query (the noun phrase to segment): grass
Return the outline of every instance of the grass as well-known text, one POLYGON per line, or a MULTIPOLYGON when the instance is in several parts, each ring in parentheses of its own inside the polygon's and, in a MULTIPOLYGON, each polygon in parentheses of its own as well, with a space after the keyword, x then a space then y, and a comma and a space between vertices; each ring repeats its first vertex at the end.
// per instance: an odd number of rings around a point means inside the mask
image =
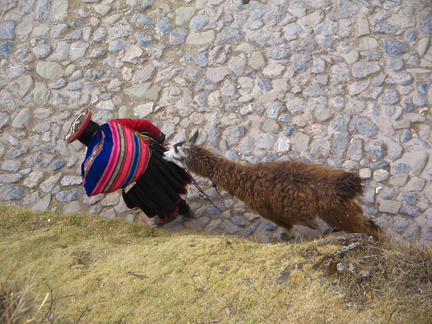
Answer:
MULTIPOLYGON (((432 249, 426 246, 401 243, 390 245, 370 242, 351 236, 335 236, 300 244, 263 244, 229 236, 216 236, 193 232, 169 233, 162 229, 153 229, 142 223, 132 224, 101 219, 90 215, 68 215, 34 212, 0 206, 1 239, 0 244, 0 283, 12 287, 12 282, 21 282, 19 290, 26 298, 20 320, 5 323, 124 323, 343 323, 429 323, 432 316, 432 249)), ((15 306, 6 301, 9 293, 0 296, 0 310, 11 312, 15 306)))

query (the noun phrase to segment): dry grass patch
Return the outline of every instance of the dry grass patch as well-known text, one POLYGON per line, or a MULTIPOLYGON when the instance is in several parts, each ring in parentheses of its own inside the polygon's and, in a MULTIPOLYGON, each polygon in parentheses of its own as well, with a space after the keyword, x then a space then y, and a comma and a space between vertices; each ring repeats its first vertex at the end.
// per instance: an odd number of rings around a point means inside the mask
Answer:
POLYGON ((428 323, 432 317, 431 296, 432 290, 431 247, 401 244, 389 246, 370 242, 350 236, 326 238, 301 244, 262 244, 232 237, 189 233, 170 234, 162 229, 152 229, 143 224, 129 224, 122 222, 103 220, 94 216, 39 213, 0 207, 0 222, 3 240, 0 245, 1 282, 9 272, 9 279, 27 277, 32 278, 34 307, 26 316, 35 322, 86 323, 331 323, 428 323), (14 265, 13 270, 6 271, 9 265, 14 265))

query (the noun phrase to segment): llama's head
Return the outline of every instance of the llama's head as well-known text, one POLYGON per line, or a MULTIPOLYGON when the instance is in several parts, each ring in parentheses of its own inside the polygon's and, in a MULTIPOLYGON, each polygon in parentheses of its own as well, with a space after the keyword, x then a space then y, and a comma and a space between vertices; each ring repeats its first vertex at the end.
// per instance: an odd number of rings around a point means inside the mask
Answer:
POLYGON ((168 150, 163 154, 163 158, 168 161, 172 162, 178 165, 183 168, 186 168, 186 160, 190 157, 191 153, 191 149, 195 142, 198 136, 198 130, 192 137, 189 141, 183 141, 169 146, 168 150))

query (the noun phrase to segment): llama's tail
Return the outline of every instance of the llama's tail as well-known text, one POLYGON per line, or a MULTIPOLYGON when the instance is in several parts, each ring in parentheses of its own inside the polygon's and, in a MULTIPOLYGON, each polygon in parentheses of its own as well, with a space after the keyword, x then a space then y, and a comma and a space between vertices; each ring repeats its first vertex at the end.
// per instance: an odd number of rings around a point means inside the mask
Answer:
POLYGON ((343 199, 354 199, 357 195, 361 195, 363 193, 362 180, 357 174, 349 172, 344 172, 339 178, 336 185, 337 195, 343 199))

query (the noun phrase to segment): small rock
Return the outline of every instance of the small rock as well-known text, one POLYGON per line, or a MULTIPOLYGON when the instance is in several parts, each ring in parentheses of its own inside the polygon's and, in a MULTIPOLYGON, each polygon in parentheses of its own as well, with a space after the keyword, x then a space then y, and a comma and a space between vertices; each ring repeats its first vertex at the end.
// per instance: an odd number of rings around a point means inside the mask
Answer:
POLYGON ((380 66, 377 62, 372 62, 362 61, 354 64, 352 69, 351 70, 352 73, 354 77, 359 78, 364 78, 370 75, 381 71, 381 67, 380 66))
POLYGON ((386 54, 389 55, 401 55, 409 52, 409 48, 408 44, 398 41, 393 38, 388 38, 384 40, 384 49, 386 54))

